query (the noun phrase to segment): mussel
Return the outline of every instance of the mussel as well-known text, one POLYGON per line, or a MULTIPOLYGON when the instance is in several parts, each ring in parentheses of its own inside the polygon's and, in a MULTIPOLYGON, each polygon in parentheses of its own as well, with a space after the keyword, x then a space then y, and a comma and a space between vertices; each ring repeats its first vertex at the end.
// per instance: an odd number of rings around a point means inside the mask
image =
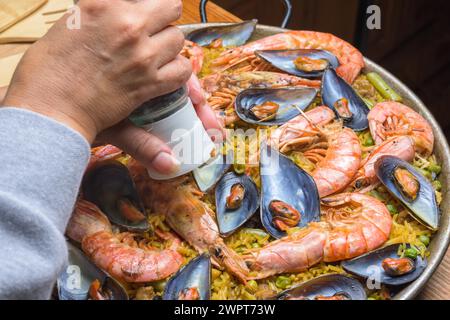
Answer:
POLYGON ((240 46, 246 43, 252 35, 256 27, 258 21, 254 19, 253 20, 245 21, 241 23, 201 28, 193 31, 186 36, 186 39, 196 43, 201 46, 208 46, 220 40, 221 46, 225 47, 234 46, 240 46))
POLYGON ((362 131, 368 128, 368 123, 367 116, 370 110, 362 99, 346 81, 337 75, 336 71, 332 68, 327 68, 323 74, 322 83, 322 91, 321 91, 323 103, 334 111, 337 116, 343 119, 345 126, 357 131, 362 131))
POLYGON ((134 232, 143 232, 149 230, 150 226, 146 218, 144 207, 137 192, 136 187, 131 177, 127 167, 117 161, 112 161, 99 164, 87 172, 82 184, 82 189, 84 198, 98 206, 108 217, 113 223, 134 232))
POLYGON ((200 190, 203 192, 209 191, 223 176, 228 170, 233 162, 233 151, 230 147, 226 155, 225 155, 220 152, 218 152, 216 156, 207 163, 193 171, 193 175, 196 182, 200 190))
MULTIPOLYGON (((367 279, 376 283, 380 283, 388 285, 392 285, 396 286, 405 284, 414 281, 420 276, 427 266, 427 261, 419 255, 416 259, 412 260, 414 266, 404 268, 399 273, 394 270, 393 262, 400 262, 401 257, 398 256, 399 247, 398 243, 368 253, 362 256, 341 263, 342 267, 348 272, 367 279), (388 259, 394 259, 390 261, 391 266, 386 266, 388 259)), ((407 245, 406 249, 410 247, 407 245)))
POLYGON ((367 296, 364 288, 359 281, 349 276, 338 274, 331 274, 318 277, 303 283, 299 285, 284 291, 277 295, 277 300, 366 300, 367 296))
POLYGON ((317 90, 313 88, 303 87, 295 88, 252 88, 244 90, 236 97, 235 104, 235 110, 240 119, 248 123, 266 126, 270 126, 283 124, 302 113, 299 109, 304 110, 311 105, 317 94, 317 90))
POLYGON ((259 205, 259 192, 253 180, 248 175, 237 175, 233 172, 228 172, 218 183, 215 192, 217 219, 220 233, 222 236, 226 236, 232 233, 250 219, 257 209, 259 205))
POLYGON ((288 158, 266 144, 264 142, 261 146, 260 166, 261 180, 261 200, 260 211, 262 224, 271 235, 276 238, 280 238, 286 235, 285 229, 280 227, 278 221, 288 222, 287 226, 290 227, 296 226, 303 227, 313 221, 318 221, 320 217, 320 203, 318 191, 315 183, 312 177, 288 158), (289 223, 293 221, 297 223, 289 223))
POLYGON ((85 300, 89 299, 116 300, 128 300, 128 296, 125 289, 119 283, 97 267, 85 256, 83 252, 68 242, 68 265, 61 275, 57 278, 57 286, 58 296, 60 300, 85 300))
POLYGON ((209 254, 205 253, 195 258, 170 278, 165 287, 163 298, 165 300, 209 300, 210 296, 211 276, 211 260, 209 254))
POLYGON ((439 226, 439 219, 440 213, 436 198, 435 192, 430 182, 410 164, 394 156, 382 156, 375 164, 375 170, 378 177, 392 195, 399 200, 402 204, 408 208, 412 216, 421 223, 433 230, 437 230, 439 226))
POLYGON ((325 69, 329 66, 336 68, 339 66, 339 61, 333 54, 325 50, 307 49, 292 49, 290 50, 267 50, 255 51, 256 56, 257 56, 270 64, 280 70, 295 76, 306 78, 316 78, 321 77, 325 69))

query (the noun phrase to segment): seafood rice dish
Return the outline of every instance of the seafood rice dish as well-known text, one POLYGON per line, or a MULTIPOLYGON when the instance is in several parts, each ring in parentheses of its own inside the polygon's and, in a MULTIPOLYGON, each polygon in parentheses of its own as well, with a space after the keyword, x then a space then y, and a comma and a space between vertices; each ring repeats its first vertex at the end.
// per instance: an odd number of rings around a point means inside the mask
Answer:
POLYGON ((433 153, 434 137, 430 124, 414 110, 377 73, 364 73, 364 56, 350 44, 331 34, 309 31, 289 31, 249 42, 257 21, 248 21, 239 24, 199 29, 188 35, 182 54, 191 60, 194 71, 199 77, 208 102, 227 129, 227 134, 208 163, 186 175, 166 181, 151 180, 143 166, 113 145, 94 147, 75 209, 67 229, 70 265, 77 265, 82 271, 81 287, 74 289, 67 285, 70 272, 66 270, 57 280, 58 299, 127 299, 148 300, 159 299, 182 300, 224 299, 341 300, 388 300, 405 286, 418 278, 427 266, 428 246, 439 226, 441 194, 440 165, 433 153))

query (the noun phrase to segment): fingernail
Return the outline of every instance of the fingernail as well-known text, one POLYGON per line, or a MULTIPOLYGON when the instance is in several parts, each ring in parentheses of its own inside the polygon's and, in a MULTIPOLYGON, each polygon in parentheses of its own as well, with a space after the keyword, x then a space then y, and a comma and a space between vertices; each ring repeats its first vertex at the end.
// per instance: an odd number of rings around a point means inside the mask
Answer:
POLYGON ((161 152, 153 159, 152 163, 152 167, 159 172, 163 174, 169 174, 174 173, 178 171, 181 164, 177 159, 168 153, 166 152, 161 152))
POLYGON ((200 83, 199 79, 193 74, 191 77, 191 83, 194 88, 198 90, 201 90, 202 89, 200 83))

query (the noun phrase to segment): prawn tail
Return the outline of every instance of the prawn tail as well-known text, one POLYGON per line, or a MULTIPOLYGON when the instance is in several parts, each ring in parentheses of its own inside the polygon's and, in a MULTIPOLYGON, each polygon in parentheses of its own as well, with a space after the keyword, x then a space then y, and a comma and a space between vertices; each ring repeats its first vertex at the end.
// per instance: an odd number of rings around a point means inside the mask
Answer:
POLYGON ((89 202, 84 200, 79 200, 76 204, 75 208, 66 230, 66 234, 69 238, 73 240, 81 243, 85 236, 94 234, 101 231, 111 231, 111 227, 110 223, 108 219, 101 211, 98 207, 93 204, 89 202))

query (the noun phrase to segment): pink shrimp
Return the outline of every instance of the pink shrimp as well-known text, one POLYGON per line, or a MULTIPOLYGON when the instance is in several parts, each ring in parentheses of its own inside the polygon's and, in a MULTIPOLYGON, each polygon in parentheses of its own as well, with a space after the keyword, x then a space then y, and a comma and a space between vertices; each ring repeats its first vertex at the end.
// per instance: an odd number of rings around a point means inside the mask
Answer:
POLYGON ((415 154, 414 141, 408 136, 401 136, 397 137, 393 137, 385 141, 375 148, 363 161, 358 172, 355 177, 352 185, 358 188, 365 187, 376 184, 378 181, 374 167, 376 162, 381 156, 388 155, 393 155, 409 162, 413 161, 415 154))
POLYGON ((335 71, 349 83, 353 83, 356 78, 365 64, 362 54, 354 47, 347 42, 331 34, 311 31, 289 31, 287 32, 273 35, 224 52, 216 59, 212 61, 211 65, 214 72, 222 72, 239 66, 241 71, 244 70, 248 71, 261 70, 261 61, 253 54, 257 50, 271 50, 294 49, 319 49, 326 50, 334 54, 338 58, 340 65, 335 71))
POLYGON ((251 270, 251 279, 261 279, 277 274, 289 272, 302 272, 320 262, 335 262, 353 258, 380 247, 388 240, 392 224, 392 218, 386 206, 375 198, 366 195, 355 193, 345 193, 336 195, 323 199, 322 213, 323 217, 322 222, 313 222, 298 232, 270 243, 261 248, 251 250, 244 255, 244 259, 251 270))
POLYGON ((191 61, 193 73, 197 75, 202 70, 204 58, 204 52, 202 47, 191 41, 187 40, 185 40, 185 44, 183 50, 181 51, 181 55, 185 56, 187 58, 191 61))
POLYGON ((70 220, 66 233, 68 237, 75 241, 80 242, 83 250, 86 254, 98 267, 108 272, 113 276, 118 279, 128 282, 136 283, 157 281, 168 277, 179 270, 183 262, 183 258, 177 251, 173 250, 177 245, 176 240, 172 244, 172 249, 158 250, 145 250, 137 247, 129 246, 134 235, 129 233, 121 234, 113 234, 110 223, 105 215, 101 212, 99 208, 87 201, 81 200, 77 204, 74 212, 70 220))
POLYGON ((201 79, 201 84, 206 94, 208 104, 216 111, 220 118, 225 118, 225 122, 228 126, 239 120, 234 109, 234 102, 237 95, 242 91, 251 87, 265 88, 266 87, 285 87, 304 86, 320 88, 320 81, 310 80, 275 72, 266 72, 260 71, 258 72, 246 72, 231 74, 224 74, 220 73, 211 75, 201 79))
POLYGON ((270 140, 272 145, 277 146, 282 153, 286 153, 295 150, 300 150, 309 161, 315 164, 315 168, 311 173, 316 183, 320 197, 324 197, 342 190, 350 184, 360 166, 362 152, 358 137, 351 129, 346 128, 342 129, 340 122, 330 124, 328 128, 324 128, 323 125, 330 123, 335 117, 334 113, 327 107, 318 107, 290 121, 276 130, 270 140))
POLYGON ((430 124, 418 113, 409 107, 397 102, 389 102, 378 103, 368 114, 369 125, 371 134, 377 146, 390 137, 397 136, 407 135, 413 138, 416 151, 426 156, 432 155, 434 141, 434 135, 430 124))
POLYGON ((300 115, 292 119, 275 130, 270 137, 270 143, 274 148, 278 148, 282 152, 287 152, 301 145, 311 144, 316 140, 319 133, 318 126, 320 127, 329 123, 335 119, 335 114, 330 108, 323 106, 319 106, 305 113, 305 116, 300 115))
POLYGON ((330 135, 328 135, 328 148, 325 154, 320 153, 320 149, 314 152, 318 157, 322 156, 322 158, 317 164, 315 169, 311 174, 316 184, 321 198, 337 192, 341 191, 350 184, 360 166, 362 152, 359 140, 356 134, 349 128, 344 129, 330 135))
POLYGON ((145 204, 155 212, 165 213, 167 222, 172 229, 180 236, 195 248, 199 252, 209 252, 214 262, 218 265, 224 267, 241 281, 245 283, 248 272, 248 269, 241 257, 237 254, 225 244, 219 233, 218 227, 214 219, 214 212, 203 202, 197 197, 201 195, 201 192, 193 186, 191 181, 186 182, 187 178, 183 177, 167 181, 156 181, 149 179, 139 186, 145 188, 147 196, 144 198, 145 204))

